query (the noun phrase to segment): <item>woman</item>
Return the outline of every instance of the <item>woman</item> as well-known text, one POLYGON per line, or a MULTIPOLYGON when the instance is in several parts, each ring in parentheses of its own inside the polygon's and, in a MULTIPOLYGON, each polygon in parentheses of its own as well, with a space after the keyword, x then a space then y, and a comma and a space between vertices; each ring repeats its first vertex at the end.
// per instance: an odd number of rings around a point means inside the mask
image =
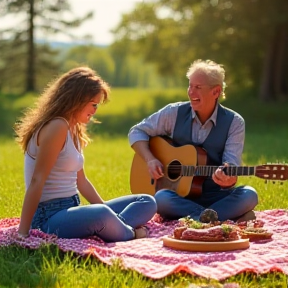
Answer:
POLYGON ((49 234, 54 234, 62 238, 82 238, 96 235, 108 242, 123 241, 139 238, 146 237, 146 229, 142 226, 153 217, 157 210, 156 203, 153 197, 149 195, 128 195, 108 201, 104 201, 90 182, 86 177, 83 166, 84 162, 83 149, 90 140, 86 132, 85 126, 94 115, 99 105, 108 101, 110 86, 98 76, 96 72, 87 67, 80 67, 71 70, 52 82, 40 97, 36 106, 27 111, 23 118, 15 126, 18 141, 25 154, 25 178, 26 190, 18 233, 19 238, 29 237, 29 228, 38 229, 49 234), (81 206, 78 191, 92 204, 81 206))

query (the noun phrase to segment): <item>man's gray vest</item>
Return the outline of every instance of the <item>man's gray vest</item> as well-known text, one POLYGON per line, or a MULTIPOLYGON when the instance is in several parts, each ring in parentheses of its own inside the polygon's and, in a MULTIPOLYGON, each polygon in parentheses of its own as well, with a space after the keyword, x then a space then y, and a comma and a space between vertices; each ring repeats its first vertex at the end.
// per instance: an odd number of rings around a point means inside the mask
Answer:
MULTIPOLYGON (((222 161, 222 157, 230 126, 234 117, 235 112, 219 104, 218 107, 217 120, 217 125, 212 127, 211 131, 205 141, 201 145, 197 144, 192 141, 192 114, 191 109, 190 102, 186 102, 179 106, 178 111, 176 122, 173 135, 173 142, 175 146, 181 146, 189 144, 200 147, 206 150, 207 156, 207 165, 219 166, 223 164, 222 161)), ((220 190, 220 186, 213 181, 211 177, 207 177, 203 184, 202 191, 220 190)))

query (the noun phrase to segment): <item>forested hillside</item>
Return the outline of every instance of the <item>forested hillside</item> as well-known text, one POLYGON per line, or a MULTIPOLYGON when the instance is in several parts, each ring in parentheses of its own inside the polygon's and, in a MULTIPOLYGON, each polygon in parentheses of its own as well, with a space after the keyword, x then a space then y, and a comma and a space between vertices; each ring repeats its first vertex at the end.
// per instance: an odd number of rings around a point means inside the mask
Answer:
POLYGON ((68 0, 54 0, 54 5, 47 0, 13 0, 0 2, 0 17, 9 14, 17 16, 13 27, 4 30, 0 28, 0 92, 19 93, 30 91, 41 91, 45 84, 55 75, 77 65, 89 65, 94 69, 114 87, 182 87, 187 85, 186 72, 190 63, 199 58, 213 60, 224 65, 227 73, 227 84, 234 89, 249 89, 261 102, 288 101, 288 0, 282 0, 208 0, 191 1, 181 0, 162 0, 140 1, 130 13, 122 15, 122 20, 114 30, 115 42, 106 47, 97 47, 87 38, 82 39, 81 44, 63 49, 45 41, 39 42, 35 37, 37 31, 44 31, 48 34, 69 34, 73 40, 73 27, 77 27, 93 16, 92 12, 81 18, 76 18, 68 21, 63 18, 64 12, 72 12, 68 0))

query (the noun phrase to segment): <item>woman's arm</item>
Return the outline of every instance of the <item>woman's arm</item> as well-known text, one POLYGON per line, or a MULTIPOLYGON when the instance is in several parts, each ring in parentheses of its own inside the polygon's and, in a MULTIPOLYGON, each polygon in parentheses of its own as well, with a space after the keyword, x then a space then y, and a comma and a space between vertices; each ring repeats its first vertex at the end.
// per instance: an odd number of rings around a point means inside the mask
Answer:
POLYGON ((77 186, 78 190, 85 198, 89 203, 94 204, 100 203, 104 203, 103 199, 101 197, 98 193, 94 186, 91 183, 86 177, 84 170, 85 169, 81 169, 77 174, 77 186))
POLYGON ((30 226, 41 197, 44 184, 53 166, 54 166, 59 154, 63 147, 67 136, 68 128, 67 123, 60 119, 56 119, 51 121, 44 126, 39 133, 38 138, 38 143, 39 147, 37 155, 36 155, 34 172, 32 176, 31 182, 25 194, 24 202, 22 208, 21 219, 18 232, 20 236, 27 236, 29 233, 30 226))

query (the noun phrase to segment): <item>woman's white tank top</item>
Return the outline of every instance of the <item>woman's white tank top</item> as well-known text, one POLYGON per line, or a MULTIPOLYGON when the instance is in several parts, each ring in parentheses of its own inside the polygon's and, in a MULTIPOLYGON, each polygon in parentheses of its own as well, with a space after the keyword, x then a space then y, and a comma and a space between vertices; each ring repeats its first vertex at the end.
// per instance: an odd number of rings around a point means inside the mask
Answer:
MULTIPOLYGON (((63 148, 60 152, 55 164, 50 173, 44 185, 40 202, 42 202, 57 198, 63 198, 72 196, 78 193, 77 186, 77 172, 83 168, 84 160, 83 154, 78 151, 75 146, 69 131, 68 129, 66 140, 63 148)), ((35 160, 39 147, 37 143, 38 134, 41 128, 31 137, 31 138, 28 144, 26 153, 25 154, 24 163, 25 185, 27 190, 30 184, 34 170, 35 166, 35 160)), ((69 125, 65 119, 61 118, 62 119, 69 125)))

